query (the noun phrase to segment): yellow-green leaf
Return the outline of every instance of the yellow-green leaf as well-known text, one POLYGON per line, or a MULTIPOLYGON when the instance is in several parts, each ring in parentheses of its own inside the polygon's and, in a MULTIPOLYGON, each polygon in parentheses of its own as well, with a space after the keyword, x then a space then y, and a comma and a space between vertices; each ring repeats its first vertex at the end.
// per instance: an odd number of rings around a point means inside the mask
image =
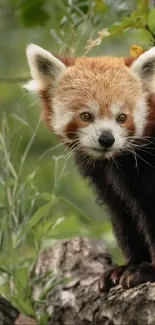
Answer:
POLYGON ((148 15, 148 26, 150 30, 154 35, 155 33, 155 9, 153 9, 153 11, 152 9, 148 15))

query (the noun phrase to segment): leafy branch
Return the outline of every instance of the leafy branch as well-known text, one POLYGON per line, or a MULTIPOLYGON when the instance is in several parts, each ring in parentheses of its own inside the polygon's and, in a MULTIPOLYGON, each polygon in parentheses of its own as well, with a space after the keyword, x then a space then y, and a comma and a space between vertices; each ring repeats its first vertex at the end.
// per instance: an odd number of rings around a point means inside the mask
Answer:
POLYGON ((150 9, 149 4, 149 0, 140 0, 139 2, 138 0, 138 5, 135 11, 134 11, 127 17, 123 17, 121 21, 115 23, 108 27, 103 29, 98 32, 98 36, 95 40, 89 39, 86 45, 86 50, 85 55, 89 52, 95 47, 100 45, 104 39, 115 35, 118 35, 128 30, 142 30, 149 34, 148 35, 149 42, 148 47, 151 45, 152 47, 155 43, 155 9, 153 8, 150 9))

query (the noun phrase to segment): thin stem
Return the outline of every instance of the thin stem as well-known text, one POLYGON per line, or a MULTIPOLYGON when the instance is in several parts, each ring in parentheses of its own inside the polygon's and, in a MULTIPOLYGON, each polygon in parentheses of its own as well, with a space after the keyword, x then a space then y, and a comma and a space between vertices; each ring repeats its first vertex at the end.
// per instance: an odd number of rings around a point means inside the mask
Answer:
POLYGON ((0 77, 0 83, 22 83, 26 82, 30 80, 30 77, 28 76, 26 77, 0 77))

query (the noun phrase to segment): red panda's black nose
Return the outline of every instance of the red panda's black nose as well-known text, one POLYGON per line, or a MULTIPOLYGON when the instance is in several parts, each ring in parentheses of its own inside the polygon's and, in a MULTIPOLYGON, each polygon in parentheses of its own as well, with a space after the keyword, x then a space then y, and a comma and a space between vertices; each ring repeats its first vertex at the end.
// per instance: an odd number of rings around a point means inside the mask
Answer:
POLYGON ((98 139, 99 144, 103 147, 106 148, 108 148, 112 146, 115 141, 115 139, 113 135, 110 131, 104 131, 104 133, 103 131, 98 139))

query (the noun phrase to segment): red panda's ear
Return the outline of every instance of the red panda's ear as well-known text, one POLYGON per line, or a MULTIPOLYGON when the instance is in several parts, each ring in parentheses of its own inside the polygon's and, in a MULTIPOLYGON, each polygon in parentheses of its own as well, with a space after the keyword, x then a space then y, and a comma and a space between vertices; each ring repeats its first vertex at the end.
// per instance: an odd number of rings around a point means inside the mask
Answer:
POLYGON ((67 68, 63 62, 54 56, 49 52, 38 46, 33 44, 29 44, 31 45, 28 45, 26 50, 27 58, 30 69, 31 75, 33 79, 27 83, 24 87, 29 90, 32 91, 41 91, 53 86, 56 84, 57 80, 63 73, 67 68))
POLYGON ((145 86, 148 91, 153 92, 151 91, 155 92, 155 47, 154 47, 140 55, 137 59, 135 59, 131 65, 129 67, 134 74, 139 78, 140 78, 142 82, 145 86))
POLYGON ((133 63, 135 60, 135 58, 130 56, 129 57, 125 57, 124 60, 125 65, 128 67, 130 67, 133 63))

